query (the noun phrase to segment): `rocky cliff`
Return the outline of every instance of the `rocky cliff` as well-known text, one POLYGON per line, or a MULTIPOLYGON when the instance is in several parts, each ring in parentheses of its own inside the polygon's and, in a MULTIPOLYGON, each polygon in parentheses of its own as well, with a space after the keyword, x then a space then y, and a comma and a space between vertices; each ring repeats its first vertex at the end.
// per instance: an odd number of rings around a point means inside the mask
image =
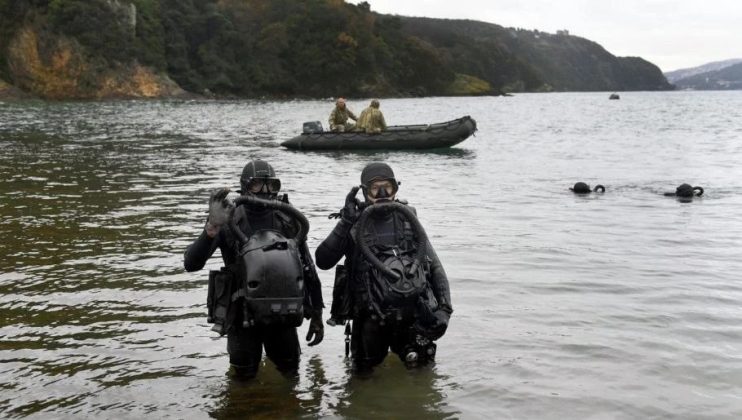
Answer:
POLYGON ((123 63, 110 63, 87 55, 78 42, 65 36, 51 34, 38 26, 28 25, 19 30, 9 44, 7 50, 7 58, 8 68, 16 87, 39 97, 53 99, 148 98, 179 95, 185 92, 164 74, 158 74, 151 69, 135 62, 123 63))
MULTIPOLYGON (((6 98, 20 98, 32 96, 48 99, 84 99, 169 97, 185 95, 183 90, 163 72, 159 72, 148 66, 141 65, 136 59, 119 61, 105 59, 86 48, 76 38, 54 30, 49 20, 49 13, 42 13, 38 10, 27 8, 21 23, 16 26, 11 36, 0 45, 4 50, 3 55, 4 73, 8 81, 0 84, 0 95, 6 98)), ((132 34, 136 29, 136 10, 134 4, 123 3, 116 0, 105 0, 101 4, 108 8, 105 12, 129 28, 132 34)))
POLYGON ((28 94, 15 87, 0 79, 0 100, 15 99, 22 99, 29 98, 32 96, 28 94))

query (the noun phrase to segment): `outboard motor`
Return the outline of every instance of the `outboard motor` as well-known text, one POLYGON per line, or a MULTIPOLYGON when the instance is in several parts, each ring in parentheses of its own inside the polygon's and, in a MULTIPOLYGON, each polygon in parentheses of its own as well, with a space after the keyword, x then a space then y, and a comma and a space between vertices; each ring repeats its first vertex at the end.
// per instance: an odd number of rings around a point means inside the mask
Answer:
POLYGON ((306 134, 321 133, 324 131, 322 125, 320 121, 310 121, 308 122, 304 122, 303 125, 303 134, 306 134))

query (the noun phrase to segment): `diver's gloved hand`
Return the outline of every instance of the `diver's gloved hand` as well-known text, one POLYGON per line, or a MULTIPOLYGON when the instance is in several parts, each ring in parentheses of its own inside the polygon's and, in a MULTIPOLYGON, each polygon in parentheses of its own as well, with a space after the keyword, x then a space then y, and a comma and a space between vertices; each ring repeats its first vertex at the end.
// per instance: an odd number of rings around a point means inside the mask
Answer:
POLYGON ((318 344, 323 340, 324 336, 324 328, 322 320, 322 313, 323 312, 319 311, 312 315, 310 322, 308 331, 306 336, 306 340, 309 341, 308 346, 314 346, 318 344))
POLYGON ((423 327, 416 325, 416 327, 421 334, 432 341, 437 340, 443 336, 447 329, 451 313, 444 309, 439 309, 432 313, 432 323, 423 327))
POLYGON ((346 197, 344 208, 340 211, 340 215, 343 221, 352 224, 357 220, 360 215, 359 202, 356 198, 357 193, 360 188, 358 186, 354 186, 350 191, 346 197))
POLYGON ((234 209, 233 204, 226 199, 226 197, 230 190, 227 188, 222 188, 212 191, 209 200, 209 212, 206 230, 209 237, 215 237, 218 232, 220 227, 228 222, 234 209))

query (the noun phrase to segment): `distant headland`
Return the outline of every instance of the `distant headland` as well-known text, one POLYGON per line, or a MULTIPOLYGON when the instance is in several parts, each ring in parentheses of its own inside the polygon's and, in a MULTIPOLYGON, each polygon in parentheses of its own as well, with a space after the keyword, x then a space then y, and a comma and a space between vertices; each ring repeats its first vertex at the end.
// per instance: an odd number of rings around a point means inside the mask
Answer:
POLYGON ((674 84, 678 89, 687 90, 742 90, 742 58, 736 58, 721 61, 717 61, 691 68, 681 69, 665 73, 668 80, 674 84))
POLYGON ((557 34, 501 26, 477 21, 419 18, 376 14, 365 1, 357 5, 335 0, 313 1, 287 0, 272 1, 252 0, 187 1, 171 0, 37 0, 33 2, 0 1, 0 98, 34 97, 59 100, 78 99, 193 97, 243 98, 266 97, 279 98, 432 96, 437 95, 499 95, 512 92, 666 90, 673 88, 656 65, 637 57, 616 57, 596 43, 559 30, 557 34))

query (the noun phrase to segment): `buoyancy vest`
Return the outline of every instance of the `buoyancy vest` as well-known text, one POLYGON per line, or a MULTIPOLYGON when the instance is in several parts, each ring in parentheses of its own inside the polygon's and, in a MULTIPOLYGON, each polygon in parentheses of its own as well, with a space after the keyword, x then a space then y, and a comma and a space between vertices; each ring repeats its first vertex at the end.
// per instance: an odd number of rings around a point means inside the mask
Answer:
POLYGON ((230 240, 234 240, 234 263, 211 275, 208 297, 210 321, 216 324, 213 330, 225 334, 237 317, 237 311, 241 310, 242 327, 247 327, 255 325, 279 326, 300 326, 303 320, 304 282, 304 268, 299 247, 306 237, 309 225, 305 217, 285 201, 240 197, 234 201, 238 205, 230 225, 230 240), (265 217, 270 218, 269 222, 260 224, 259 229, 253 229, 244 208, 238 204, 258 203, 268 207, 265 217))
POLYGON ((400 203, 385 203, 385 208, 364 211, 356 226, 355 241, 358 249, 356 279, 357 299, 361 310, 370 312, 382 319, 393 317, 398 320, 414 317, 420 301, 433 296, 428 282, 429 266, 425 250, 427 238, 412 209, 400 203))

